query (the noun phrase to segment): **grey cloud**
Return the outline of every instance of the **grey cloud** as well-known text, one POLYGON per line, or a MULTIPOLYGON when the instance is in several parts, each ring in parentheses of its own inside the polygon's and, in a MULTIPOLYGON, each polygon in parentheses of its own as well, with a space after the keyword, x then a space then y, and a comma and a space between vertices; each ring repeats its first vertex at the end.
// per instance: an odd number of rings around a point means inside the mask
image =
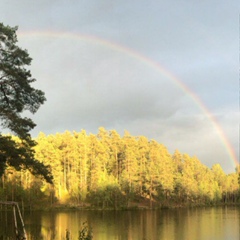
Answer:
MULTIPOLYGON (((19 43, 28 50, 33 59, 31 70, 37 81, 34 85, 44 91, 48 100, 32 118, 38 124, 32 135, 37 135, 39 131, 54 133, 58 131, 85 129, 89 132, 97 133, 97 128, 102 125, 107 129, 115 129, 121 133, 125 129, 134 135, 144 135, 153 138, 166 145, 172 153, 176 147, 182 152, 197 156, 209 166, 216 162, 220 162, 228 172, 233 171, 233 165, 228 163, 229 157, 213 125, 190 95, 180 89, 176 84, 153 67, 125 52, 118 51, 96 41, 80 40, 58 37, 53 38, 36 36, 32 37, 20 37, 19 43)), ((181 1, 112 1, 105 0, 97 2, 56 0, 48 1, 13 0, 0 2, 0 11, 1 21, 12 26, 19 25, 20 32, 33 31, 71 32, 77 34, 86 34, 102 38, 133 49, 162 65, 191 89, 216 118, 237 153, 238 151, 238 71, 238 33, 239 1, 232 1, 230 5, 224 1, 199 2, 181 1)))

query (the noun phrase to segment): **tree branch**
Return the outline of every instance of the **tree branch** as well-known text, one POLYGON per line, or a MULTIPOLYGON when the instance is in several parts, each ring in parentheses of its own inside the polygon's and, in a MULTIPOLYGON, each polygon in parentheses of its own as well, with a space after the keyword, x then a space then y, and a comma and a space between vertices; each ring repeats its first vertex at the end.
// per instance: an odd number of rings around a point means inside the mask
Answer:
POLYGON ((5 100, 8 105, 9 107, 10 105, 10 104, 7 96, 3 87, 3 84, 1 84, 1 91, 3 92, 4 98, 5 100))

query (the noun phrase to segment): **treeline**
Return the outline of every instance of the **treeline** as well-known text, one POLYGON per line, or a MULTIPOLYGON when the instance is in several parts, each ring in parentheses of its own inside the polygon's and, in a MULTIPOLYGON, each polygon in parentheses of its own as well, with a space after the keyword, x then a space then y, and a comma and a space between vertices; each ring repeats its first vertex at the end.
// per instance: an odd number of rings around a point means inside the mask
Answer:
POLYGON ((16 171, 9 166, 1 179, 0 192, 0 199, 4 200, 21 202, 23 206, 32 207, 43 205, 55 205, 59 203, 78 206, 89 205, 101 208, 114 208, 129 207, 134 202, 139 205, 151 207, 194 205, 203 205, 219 203, 235 203, 240 201, 239 184, 239 168, 235 173, 225 174, 219 164, 213 165, 211 169, 204 165, 195 157, 191 157, 187 154, 182 154, 177 150, 171 155, 165 146, 153 140, 149 140, 143 136, 135 137, 125 132, 122 138, 115 130, 108 131, 101 127, 97 135, 87 133, 83 130, 79 132, 65 132, 47 136, 41 132, 36 140, 38 144, 35 148, 35 158, 49 166, 54 178, 52 185, 47 183, 42 179, 35 177, 27 170, 16 171))

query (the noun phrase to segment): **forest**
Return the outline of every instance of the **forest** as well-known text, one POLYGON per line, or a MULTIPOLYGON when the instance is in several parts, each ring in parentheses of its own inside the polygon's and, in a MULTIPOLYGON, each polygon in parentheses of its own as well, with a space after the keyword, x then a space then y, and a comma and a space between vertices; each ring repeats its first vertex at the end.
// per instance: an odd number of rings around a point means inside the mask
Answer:
MULTIPOLYGON (((165 146, 154 140, 150 140, 143 136, 131 136, 129 132, 125 131, 123 137, 115 130, 108 131, 101 126, 96 134, 87 134, 85 130, 52 134, 48 136, 41 132, 35 140, 37 144, 34 148, 35 159, 47 166, 53 177, 53 183, 48 183, 41 177, 34 176, 29 168, 22 168, 17 171, 11 165, 7 167, 0 181, 0 201, 18 201, 23 208, 32 209, 47 207, 61 207, 59 206, 105 209, 148 208, 194 206, 200 206, 220 204, 235 204, 240 202, 239 179, 239 166, 235 172, 226 175, 220 165, 216 164, 210 168, 201 163, 197 156, 190 156, 177 150, 171 155, 165 146)), ((22 141, 15 136, 10 136, 19 147, 22 141)))

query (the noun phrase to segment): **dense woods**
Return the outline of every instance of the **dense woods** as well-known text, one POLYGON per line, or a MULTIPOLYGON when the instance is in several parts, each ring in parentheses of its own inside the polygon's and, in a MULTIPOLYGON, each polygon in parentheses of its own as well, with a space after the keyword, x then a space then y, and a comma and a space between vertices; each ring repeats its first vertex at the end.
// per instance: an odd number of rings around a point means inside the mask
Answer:
MULTIPOLYGON (((142 207, 160 207, 194 205, 204 205, 220 203, 236 203, 240 201, 239 186, 239 169, 230 174, 225 174, 223 170, 219 164, 213 165, 211 169, 201 163, 197 157, 182 153, 177 150, 171 155, 164 145, 143 136, 131 136, 126 130, 122 137, 114 130, 108 131, 101 127, 96 135, 92 134, 87 134, 85 130, 78 132, 66 132, 48 136, 42 133, 34 140, 38 143, 35 147, 35 158, 45 165, 49 165, 53 178, 53 184, 49 184, 42 178, 32 175, 29 170, 23 169, 17 171, 9 165, 1 179, 0 192, 0 200, 19 201, 24 207, 31 208, 45 206, 58 206, 58 204, 65 204, 69 206, 88 206, 100 208, 124 208, 137 206, 142 207)), ((16 141, 17 137, 11 137, 16 141)))

